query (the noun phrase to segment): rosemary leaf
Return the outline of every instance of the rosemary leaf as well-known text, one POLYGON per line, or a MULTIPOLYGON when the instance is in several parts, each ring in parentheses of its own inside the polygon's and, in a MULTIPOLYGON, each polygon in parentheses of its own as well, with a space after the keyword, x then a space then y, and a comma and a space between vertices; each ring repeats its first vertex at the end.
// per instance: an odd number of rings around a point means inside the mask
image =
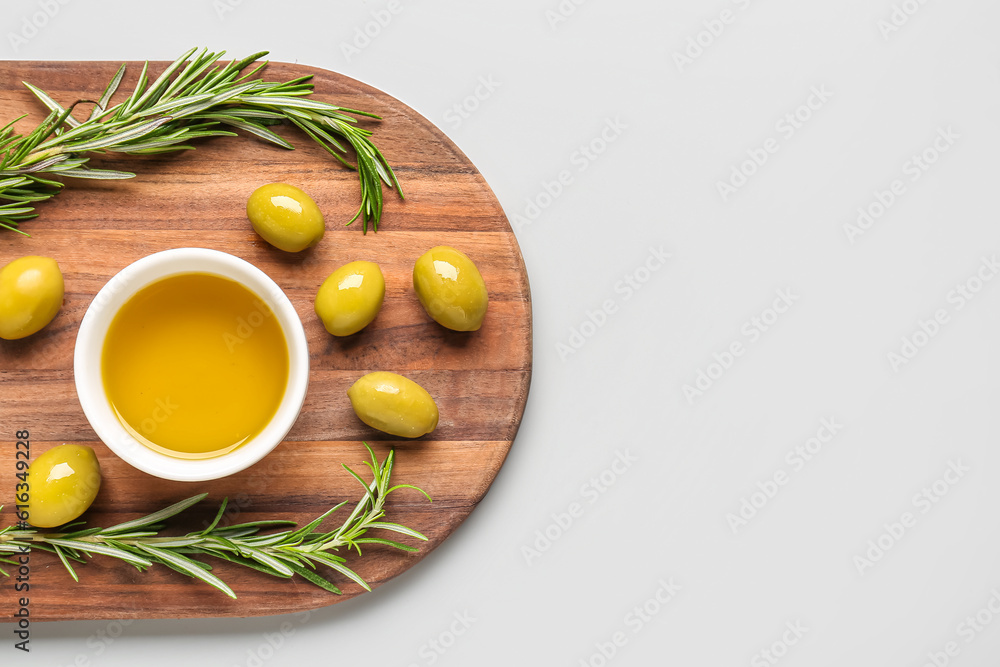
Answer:
POLYGON ((46 543, 54 547, 64 547, 89 553, 96 553, 121 559, 136 565, 140 565, 145 567, 153 564, 144 558, 128 551, 114 547, 109 544, 101 544, 93 542, 85 542, 78 540, 64 540, 52 537, 45 539, 46 543))
POLYGON ((236 599, 236 595, 229 586, 216 576, 205 570, 203 566, 196 561, 175 554, 169 551, 139 544, 138 548, 156 558, 158 562, 211 585, 220 590, 230 597, 236 599))
POLYGON ((414 552, 419 551, 419 549, 391 540, 380 538, 359 538, 354 540, 354 544, 363 544, 367 543, 384 545, 393 547, 397 549, 409 552, 414 552))
POLYGON ((311 583, 330 592, 338 595, 343 594, 341 590, 333 584, 313 571, 301 565, 291 566, 294 572, 311 583))
POLYGON ((424 540, 428 539, 424 535, 412 529, 398 524, 387 522, 369 522, 367 527, 382 529, 400 533, 419 539, 424 540))
POLYGON ((73 581, 79 582, 79 578, 71 564, 69 562, 63 550, 62 550, 57 546, 55 546, 54 549, 60 560, 71 576, 75 580, 73 581))
MULTIPOLYGON (((66 109, 56 102, 43 91, 26 82, 22 82, 41 102, 53 112, 60 114, 66 113, 66 109)), ((80 126, 80 122, 68 114, 65 121, 72 127, 80 126)))
POLYGON ((126 65, 123 63, 109 83, 97 104, 93 108, 88 120, 95 120, 99 115, 105 111, 112 97, 118 88, 126 70, 126 65))
POLYGON ((327 557, 327 554, 320 552, 309 553, 310 558, 331 568, 337 571, 351 579, 360 585, 366 590, 370 591, 371 589, 367 582, 352 570, 333 558, 327 557))
POLYGON ((105 535, 125 532, 134 529, 157 524, 180 513, 204 499, 208 494, 204 493, 192 497, 174 504, 168 507, 141 518, 122 523, 102 530, 101 533, 105 535))

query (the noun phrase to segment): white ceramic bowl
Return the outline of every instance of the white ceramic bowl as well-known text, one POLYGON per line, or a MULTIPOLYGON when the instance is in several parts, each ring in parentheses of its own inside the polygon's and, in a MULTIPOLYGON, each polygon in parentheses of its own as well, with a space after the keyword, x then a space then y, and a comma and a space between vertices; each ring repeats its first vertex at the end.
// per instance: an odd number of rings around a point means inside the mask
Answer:
POLYGON ((80 325, 75 348, 74 370, 77 393, 87 419, 101 440, 118 456, 136 468, 157 477, 180 481, 203 481, 231 475, 252 465, 268 454, 281 442, 296 420, 303 404, 308 384, 309 360, 306 338, 300 319, 286 295, 264 272, 244 260, 220 251, 200 248, 179 248, 156 253, 143 258, 126 267, 109 281, 94 298, 80 325), (120 423, 107 398, 102 377, 102 350, 107 331, 114 317, 125 302, 138 291, 151 283, 168 276, 190 272, 213 274, 236 281, 251 290, 269 306, 279 322, 288 345, 289 359, 289 377, 285 393, 275 415, 261 433, 231 452, 216 457, 196 460, 176 458, 156 452, 133 438, 120 423))

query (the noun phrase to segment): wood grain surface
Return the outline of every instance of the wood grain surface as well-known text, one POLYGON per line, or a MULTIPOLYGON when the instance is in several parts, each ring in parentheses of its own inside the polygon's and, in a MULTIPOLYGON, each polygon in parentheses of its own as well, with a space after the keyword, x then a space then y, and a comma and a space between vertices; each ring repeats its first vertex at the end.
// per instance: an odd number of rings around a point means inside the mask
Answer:
MULTIPOLYGON (((298 148, 291 152, 250 137, 219 138, 197 143, 197 149, 168 156, 97 158, 94 165, 137 172, 137 178, 113 183, 72 179, 60 196, 39 206, 40 217, 23 225, 32 238, 0 233, 0 265, 29 253, 50 256, 60 263, 67 287, 63 309, 45 331, 20 341, 0 341, 0 498, 3 526, 14 522, 15 430, 30 430, 32 459, 63 442, 92 445, 102 465, 105 481, 94 505, 85 516, 90 525, 110 525, 148 513, 205 490, 210 498, 173 522, 179 532, 202 528, 226 495, 231 501, 228 523, 276 518, 305 522, 342 500, 357 502, 364 490, 340 465, 360 470, 366 457, 361 440, 371 443, 380 457, 396 447, 394 481, 421 485, 433 498, 432 504, 415 492, 394 493, 387 505, 388 516, 429 536, 417 554, 369 545, 363 557, 348 555, 348 564, 374 587, 405 571, 438 546, 468 515, 486 493, 510 449, 524 409, 531 376, 531 312, 529 287, 519 248, 501 207, 476 167, 435 126, 398 100, 353 79, 315 68, 275 62, 263 74, 270 81, 313 73, 317 99, 381 114, 383 121, 366 122, 403 184, 405 202, 389 192, 380 231, 363 235, 359 223, 345 227, 360 201, 357 177, 292 127, 276 130, 298 148), (259 266, 285 290, 305 326, 311 358, 310 385, 304 408, 285 442, 261 462, 242 473, 215 482, 183 483, 157 479, 131 468, 100 443, 81 410, 74 386, 72 363, 77 327, 96 292, 119 270, 147 254, 175 247, 204 247, 226 251, 259 266), (435 324, 422 310, 411 287, 412 264, 421 253, 438 243, 456 246, 475 260, 488 286, 490 304, 483 328, 471 334, 451 332, 435 324), (373 370, 390 370, 410 376, 436 397, 441 417, 437 431, 416 441, 398 441, 365 426, 354 415, 344 392, 360 375, 373 370), (258 185, 279 180, 310 192, 327 219, 327 234, 317 248, 290 255, 269 246, 253 232, 245 215, 245 200, 258 185), (313 298, 323 279, 337 267, 352 260, 372 260, 380 264, 387 283, 385 305, 373 325, 343 340, 328 335, 313 312, 313 298)), ((336 573, 328 572, 345 593, 338 597, 300 580, 281 580, 224 563, 212 563, 239 596, 234 601, 207 585, 156 565, 143 574, 123 562, 99 556, 77 568, 81 582, 74 583, 53 554, 34 552, 30 561, 30 611, 32 620, 208 617, 265 615, 327 606, 365 591, 336 573)), ((45 116, 45 110, 20 83, 28 80, 65 105, 81 98, 97 99, 119 64, 110 62, 0 62, 0 120, 30 113, 16 128, 27 132, 45 116)), ((0 613, 14 613, 18 596, 11 579, 0 579, 0 613)), ((131 63, 121 90, 131 90, 142 63, 131 63)), ((150 66, 157 74, 167 63, 150 66)))

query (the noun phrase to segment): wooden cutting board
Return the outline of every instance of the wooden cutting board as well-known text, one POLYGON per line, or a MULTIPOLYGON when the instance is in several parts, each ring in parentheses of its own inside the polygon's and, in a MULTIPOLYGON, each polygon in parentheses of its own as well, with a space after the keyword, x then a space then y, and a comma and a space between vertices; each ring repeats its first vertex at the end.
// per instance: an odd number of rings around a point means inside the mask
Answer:
MULTIPOLYGON (((363 471, 366 440, 381 458, 396 448, 395 482, 419 485, 433 497, 432 504, 415 492, 400 491, 389 498, 387 518, 423 532, 430 539, 414 555, 370 544, 362 557, 349 553, 348 562, 373 588, 406 570, 442 543, 484 497, 510 449, 524 410, 531 374, 531 312, 529 288, 522 257, 506 217, 487 183, 468 158, 429 121, 387 94, 335 72, 275 62, 263 74, 269 81, 313 74, 317 99, 382 115, 383 121, 364 122, 398 174, 407 200, 388 192, 380 231, 363 235, 359 223, 345 227, 360 201, 357 177, 292 127, 276 130, 298 148, 291 152, 247 136, 198 141, 196 150, 165 156, 100 158, 94 165, 136 172, 135 180, 111 182, 70 179, 61 195, 39 206, 40 217, 23 225, 32 238, 0 232, 0 265, 29 253, 53 257, 60 264, 67 285, 63 309, 45 331, 20 341, 0 341, 0 498, 3 526, 14 523, 15 431, 29 430, 31 459, 60 443, 85 443, 96 450, 105 477, 100 495, 85 517, 91 525, 110 525, 149 513, 206 490, 210 498, 172 522, 181 532, 203 528, 225 496, 231 503, 229 523, 278 518, 304 523, 342 500, 357 502, 364 490, 340 465, 363 471), (73 379, 73 353, 78 326, 95 293, 119 270, 145 255, 174 247, 208 247, 234 254, 261 268, 285 290, 305 326, 311 358, 310 386, 302 414, 284 442, 261 462, 242 473, 214 482, 184 483, 157 479, 129 467, 99 442, 79 406, 73 379), (458 247, 475 260, 488 286, 490 305, 483 328, 475 333, 455 333, 438 326, 422 311, 411 286, 411 268, 418 255, 439 243, 458 247), (372 370, 390 370, 412 377, 434 396, 441 412, 439 428, 424 439, 404 442, 368 428, 354 416, 345 392, 358 377, 372 370), (292 183, 311 194, 327 218, 327 234, 315 249, 290 255, 269 246, 253 232, 245 215, 245 201, 256 186, 277 181, 292 183), (354 259, 379 262, 387 282, 385 305, 374 323, 357 335, 339 340, 327 334, 312 309, 320 282, 337 267, 354 259)), ((81 580, 75 584, 53 554, 35 551, 30 560, 30 613, 33 620, 209 617, 266 615, 328 606, 365 591, 337 573, 328 573, 345 594, 336 596, 300 580, 282 580, 214 560, 215 572, 235 590, 238 600, 158 565, 141 574, 124 562, 99 556, 76 568, 81 580)), ((98 99, 118 62, 4 62, 0 64, 0 118, 4 122, 28 112, 16 129, 29 132, 47 113, 20 82, 29 81, 66 106, 78 99, 98 99)), ((11 579, 0 579, 0 614, 14 613, 19 596, 11 579)), ((121 90, 131 90, 142 64, 131 62, 121 90)), ((343 509, 332 518, 338 526, 349 510, 343 509)), ((150 68, 157 75, 166 62, 150 68)))

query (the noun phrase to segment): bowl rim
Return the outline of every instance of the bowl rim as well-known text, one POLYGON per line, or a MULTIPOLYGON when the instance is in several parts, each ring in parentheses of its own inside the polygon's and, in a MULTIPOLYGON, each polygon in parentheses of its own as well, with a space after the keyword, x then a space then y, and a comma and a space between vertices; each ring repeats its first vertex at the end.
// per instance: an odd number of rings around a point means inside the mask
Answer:
POLYGON ((185 247, 160 251, 143 257, 123 268, 105 284, 90 303, 78 329, 74 352, 74 383, 80 404, 88 421, 100 440, 120 458, 134 467, 156 477, 177 481, 206 481, 232 475, 258 462, 280 444, 296 421, 304 403, 309 377, 309 353, 303 325, 292 303, 278 285, 262 270, 244 259, 222 251, 207 248, 185 247), (124 303, 141 289, 161 279, 185 273, 201 273, 220 276, 237 282, 253 292, 272 309, 284 334, 289 354, 289 373, 285 393, 274 416, 263 430, 247 442, 229 453, 207 459, 180 459, 154 451, 131 436, 114 413, 104 389, 102 366, 103 345, 110 324, 124 303))

